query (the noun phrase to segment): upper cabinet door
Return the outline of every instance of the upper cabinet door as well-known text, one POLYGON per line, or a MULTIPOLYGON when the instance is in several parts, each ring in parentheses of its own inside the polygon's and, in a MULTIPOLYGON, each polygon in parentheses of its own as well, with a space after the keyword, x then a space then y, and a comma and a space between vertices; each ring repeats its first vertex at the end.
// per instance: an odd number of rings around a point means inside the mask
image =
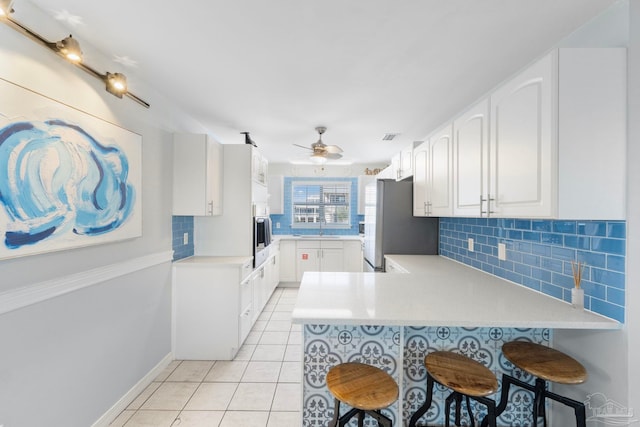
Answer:
POLYGON ((267 186, 268 162, 266 158, 262 156, 262 154, 256 149, 252 149, 252 179, 256 182, 262 185, 267 186))
POLYGON ((453 211, 454 216, 470 216, 474 217, 487 216, 486 201, 488 190, 489 118, 489 101, 485 99, 472 107, 454 121, 453 127, 454 137, 453 162, 454 185, 453 192, 454 196, 453 211))
POLYGON ((207 169, 206 186, 208 215, 222 215, 223 197, 222 191, 223 183, 223 147, 220 143, 208 136, 207 139, 207 152, 206 157, 207 169))
POLYGON ((222 185, 223 181, 222 156, 222 145, 212 138, 203 134, 175 134, 174 138, 173 199, 173 215, 202 216, 220 215, 222 211, 222 185))
POLYGON ((490 178, 487 210, 495 212, 491 215, 506 217, 552 217, 556 214, 557 160, 557 141, 552 132, 555 102, 553 78, 555 55, 549 54, 515 78, 508 82, 492 94, 490 99, 491 107, 490 178))
POLYGON ((430 183, 428 191, 428 203, 430 216, 451 216, 453 211, 452 206, 453 199, 452 184, 452 170, 453 138, 452 125, 448 124, 433 135, 430 139, 430 183))
POLYGON ((414 155, 413 191, 413 216, 428 216, 428 208, 427 204, 428 200, 428 186, 430 185, 429 168, 429 142, 427 141, 416 147, 413 153, 414 155))

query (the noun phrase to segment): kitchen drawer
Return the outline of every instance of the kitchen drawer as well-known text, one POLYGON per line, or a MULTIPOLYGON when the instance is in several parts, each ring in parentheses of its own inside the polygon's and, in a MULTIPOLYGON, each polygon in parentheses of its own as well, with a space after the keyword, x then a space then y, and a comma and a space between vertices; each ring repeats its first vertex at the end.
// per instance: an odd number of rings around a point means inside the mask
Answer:
POLYGON ((253 323, 253 314, 252 303, 248 303, 250 304, 242 309, 239 318, 239 334, 238 339, 241 347, 244 342, 246 338, 251 330, 253 323))
POLYGON ((241 312, 249 305, 251 304, 252 300, 252 293, 253 291, 252 286, 253 282, 251 278, 247 278, 240 283, 240 300, 239 305, 241 312))
POLYGON ((321 249, 319 248, 328 249, 343 249, 343 242, 329 239, 314 240, 310 239, 308 240, 301 240, 297 241, 296 245, 297 249, 321 249))
POLYGON ((241 280, 244 280, 253 270, 253 260, 251 259, 241 266, 241 280))

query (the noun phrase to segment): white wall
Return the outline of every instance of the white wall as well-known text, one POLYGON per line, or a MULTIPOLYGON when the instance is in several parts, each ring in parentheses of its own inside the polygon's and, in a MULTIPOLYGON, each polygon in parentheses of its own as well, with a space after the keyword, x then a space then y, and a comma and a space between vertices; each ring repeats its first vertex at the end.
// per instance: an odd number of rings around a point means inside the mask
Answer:
POLYGON ((630 26, 628 60, 628 140, 627 163, 627 214, 628 218, 627 227, 627 241, 626 310, 627 316, 625 329, 628 339, 628 367, 627 376, 629 380, 627 407, 635 410, 636 418, 640 418, 640 366, 638 362, 640 358, 640 290, 638 286, 640 279, 640 226, 640 158, 640 0, 630 0, 629 18, 630 26))
MULTIPOLYGON (((6 25, 0 23, 0 77, 140 134, 143 140, 142 177, 143 237, 122 242, 0 261, 0 325, 0 424, 6 427, 91 426, 152 370, 170 358, 171 256, 171 148, 173 131, 203 131, 197 124, 144 84, 144 76, 136 76, 82 44, 88 64, 101 71, 122 71, 128 74, 131 91, 152 104, 149 111, 127 98, 119 99, 107 93, 102 83, 6 25), (113 266, 113 275, 90 286, 6 313, 6 303, 26 294, 34 285, 53 279, 64 285, 72 281, 70 275, 113 266), (141 270, 121 268, 148 257, 158 260, 141 270)), ((28 2, 20 0, 15 17, 43 35, 54 34, 60 38, 70 33, 28 2)))

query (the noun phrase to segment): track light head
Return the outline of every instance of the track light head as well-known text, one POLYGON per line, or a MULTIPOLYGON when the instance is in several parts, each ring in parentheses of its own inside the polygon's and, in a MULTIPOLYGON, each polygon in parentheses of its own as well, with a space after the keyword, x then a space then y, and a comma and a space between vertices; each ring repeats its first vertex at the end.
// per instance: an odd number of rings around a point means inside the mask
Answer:
POLYGON ((8 17, 14 11, 12 7, 13 1, 14 0, 0 0, 0 19, 6 17, 8 17))
POLYGON ((120 98, 127 92, 127 83, 126 76, 121 73, 113 73, 107 72, 105 77, 106 85, 106 90, 110 93, 120 98))
POLYGON ((80 63, 82 60, 82 53, 79 42, 70 35, 69 36, 55 43, 58 51, 70 61, 74 63, 80 63))

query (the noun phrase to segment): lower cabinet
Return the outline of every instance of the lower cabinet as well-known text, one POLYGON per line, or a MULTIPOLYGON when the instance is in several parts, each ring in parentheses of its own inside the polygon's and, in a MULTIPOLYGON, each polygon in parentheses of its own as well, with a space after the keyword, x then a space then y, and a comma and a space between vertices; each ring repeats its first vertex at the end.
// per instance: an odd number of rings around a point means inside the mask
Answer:
POLYGON ((385 258, 385 272, 388 273, 398 273, 405 274, 409 272, 405 269, 399 264, 393 261, 386 257, 385 258))
POLYGON ((281 282, 296 282, 296 240, 280 240, 279 245, 280 267, 279 278, 281 282))
POLYGON ((193 360, 232 360, 247 337, 260 313, 269 299, 279 281, 278 275, 274 272, 278 270, 279 254, 276 250, 262 266, 253 270, 251 257, 241 264, 233 264, 216 261, 216 257, 194 257, 176 262, 173 266, 173 349, 176 359, 193 360))
POLYGON ((326 240, 305 240, 296 241, 295 263, 296 281, 300 282, 305 271, 338 272, 362 272, 362 261, 363 257, 361 241, 357 240, 346 241, 326 240))
POLYGON ((347 272, 363 272, 363 262, 364 258, 363 249, 363 242, 356 240, 350 241, 344 241, 344 270, 347 272))

